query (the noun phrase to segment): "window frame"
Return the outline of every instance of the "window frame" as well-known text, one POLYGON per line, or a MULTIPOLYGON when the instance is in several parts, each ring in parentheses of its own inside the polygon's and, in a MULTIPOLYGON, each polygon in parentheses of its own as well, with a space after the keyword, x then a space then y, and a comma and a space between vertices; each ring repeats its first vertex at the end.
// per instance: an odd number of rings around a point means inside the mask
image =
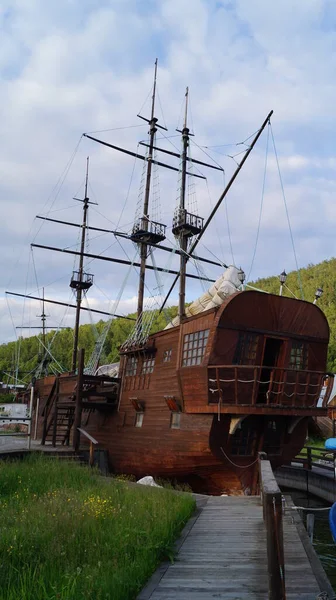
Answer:
POLYGON ((170 428, 173 429, 180 429, 181 427, 181 412, 173 411, 171 411, 170 428))
POLYGON ((253 457, 255 453, 257 438, 257 432, 250 422, 244 426, 244 420, 241 424, 241 427, 237 428, 234 434, 232 434, 230 441, 230 452, 232 456, 239 457, 253 457), (246 443, 244 444, 246 438, 246 443))
POLYGON ((233 364, 240 365, 255 365, 257 360, 259 343, 261 337, 259 333, 249 332, 240 332, 239 335, 235 351, 233 360, 233 364))
POLYGON ((145 411, 137 411, 136 413, 134 425, 136 428, 140 428, 143 426, 144 412, 145 411))
POLYGON ((289 352, 289 357, 288 368, 294 371, 299 370, 308 370, 308 344, 302 341, 298 340, 291 340, 291 344, 289 352))
POLYGON ((172 348, 169 348, 165 350, 164 349, 162 361, 163 363, 167 363, 171 361, 172 357, 172 348))
POLYGON ((136 376, 138 367, 138 357, 133 355, 134 356, 128 356, 127 359, 125 369, 125 377, 132 377, 136 376))
POLYGON ((144 357, 143 360, 141 370, 141 375, 146 375, 152 373, 153 373, 155 364, 155 356, 147 356, 149 357, 144 357))
POLYGON ((195 366, 199 366, 203 361, 208 340, 210 331, 210 329, 205 329, 194 332, 185 334, 183 340, 182 356, 181 365, 183 367, 195 366))

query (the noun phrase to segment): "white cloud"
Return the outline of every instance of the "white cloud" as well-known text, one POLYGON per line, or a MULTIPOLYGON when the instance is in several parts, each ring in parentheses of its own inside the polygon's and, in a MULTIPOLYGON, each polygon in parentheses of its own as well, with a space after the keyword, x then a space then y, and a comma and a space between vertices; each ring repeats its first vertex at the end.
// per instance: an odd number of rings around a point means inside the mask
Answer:
MULTIPOLYGON (((320 261, 333 255, 333 233, 336 224, 335 197, 334 101, 336 86, 331 75, 336 68, 335 33, 330 23, 335 22, 336 8, 330 0, 285 0, 276 4, 260 0, 194 0, 152 0, 145 4, 130 0, 76 0, 47 3, 40 0, 4 0, 0 10, 2 50, 0 54, 0 141, 0 192, 2 216, 0 224, 0 255, 3 286, 0 292, 1 340, 14 337, 6 302, 2 298, 6 286, 21 293, 45 286, 50 297, 69 297, 66 288, 74 263, 73 256, 35 250, 32 259, 29 242, 65 247, 76 245, 79 230, 33 221, 35 215, 52 209, 50 217, 79 222, 82 208, 71 197, 82 192, 86 156, 90 153, 90 193, 100 206, 91 208, 90 225, 113 228, 118 222, 127 194, 134 160, 82 139, 62 189, 50 194, 83 132, 137 124, 136 115, 151 88, 154 58, 159 55, 158 89, 170 136, 175 134, 186 84, 190 86, 191 114, 198 144, 212 146, 242 141, 256 130, 272 107, 274 111, 273 123, 279 159, 300 265, 320 261)), ((261 199, 266 139, 265 134, 228 194, 227 201, 235 260, 248 271, 254 251, 261 199)), ((275 158, 270 152, 259 238, 252 274, 253 278, 295 267, 275 158)), ((115 298, 126 273, 123 268, 112 263, 96 261, 87 268, 95 273, 96 286, 89 293, 96 308, 106 306, 106 296, 115 298)), ((206 254, 205 246, 226 262, 231 262, 224 205, 198 248, 206 254)), ((134 248, 125 242, 123 251, 112 236, 99 237, 91 231, 90 251, 118 257, 134 256, 134 248)), ((101 133, 96 136, 134 150, 138 140, 146 138, 147 126, 101 133)), ((161 202, 164 221, 169 225, 177 196, 175 176, 164 173, 161 177, 161 202)), ((142 166, 136 165, 131 191, 119 225, 129 230, 135 213, 142 166)), ((242 150, 242 146, 224 146, 206 150, 226 168, 226 182, 236 164, 224 155, 242 150)), ((136 275, 133 270, 126 283, 122 306, 124 311, 135 309, 136 275)), ((196 182, 199 213, 206 217, 211 208, 207 188, 202 182, 196 182)), ((222 176, 208 174, 213 205, 223 189, 222 176)), ((167 255, 155 259, 159 265, 178 269, 178 263, 167 255)), ((191 280, 188 285, 188 300, 198 296, 203 287, 191 280)), ((147 274, 149 291, 158 295, 154 274, 147 274)), ((15 320, 20 322, 21 301, 16 301, 13 310, 15 320)), ((193 157, 208 159, 193 145, 193 157)), ((149 115, 149 97, 141 114, 149 115)), ((166 289, 172 277, 162 274, 166 289)), ((211 268, 208 275, 215 277, 219 272, 211 268)), ((179 138, 170 139, 179 147, 179 138)), ((156 109, 162 123, 160 105, 156 109)))

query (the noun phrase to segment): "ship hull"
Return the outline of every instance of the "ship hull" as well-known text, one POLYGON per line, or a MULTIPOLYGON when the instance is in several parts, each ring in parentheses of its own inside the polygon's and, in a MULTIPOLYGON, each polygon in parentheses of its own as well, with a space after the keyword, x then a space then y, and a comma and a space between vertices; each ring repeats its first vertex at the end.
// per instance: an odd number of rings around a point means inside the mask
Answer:
MULTIPOLYGON (((141 477, 147 475, 192 482, 195 492, 205 488, 214 493, 241 493, 254 494, 258 492, 258 457, 260 452, 266 453, 274 468, 290 462, 303 446, 310 417, 326 416, 327 408, 316 406, 324 380, 329 330, 325 317, 317 307, 306 302, 254 292, 235 294, 224 301, 223 305, 186 319, 179 326, 153 334, 144 347, 131 346, 122 352, 118 380, 104 381, 79 371, 78 376, 60 378, 56 396, 49 396, 54 380, 45 381, 40 391, 45 400, 40 404, 41 424, 47 430, 58 432, 51 419, 58 409, 74 411, 79 419, 73 425, 74 434, 63 437, 63 442, 78 444, 78 425, 99 442, 99 447, 108 450, 111 471, 141 477), (117 389, 113 400, 111 385, 117 389)), ((330 377, 325 399, 326 404, 333 384, 330 377)))

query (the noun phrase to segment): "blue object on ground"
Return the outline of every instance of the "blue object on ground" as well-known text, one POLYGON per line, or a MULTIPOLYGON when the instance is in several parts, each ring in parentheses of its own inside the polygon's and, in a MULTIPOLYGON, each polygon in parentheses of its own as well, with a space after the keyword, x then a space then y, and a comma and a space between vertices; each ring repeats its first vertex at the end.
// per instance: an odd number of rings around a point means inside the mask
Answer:
POLYGON ((325 441, 325 448, 328 450, 336 450, 336 438, 330 438, 325 441))
POLYGON ((335 543, 336 543, 336 501, 332 506, 329 512, 329 522, 332 535, 335 543))

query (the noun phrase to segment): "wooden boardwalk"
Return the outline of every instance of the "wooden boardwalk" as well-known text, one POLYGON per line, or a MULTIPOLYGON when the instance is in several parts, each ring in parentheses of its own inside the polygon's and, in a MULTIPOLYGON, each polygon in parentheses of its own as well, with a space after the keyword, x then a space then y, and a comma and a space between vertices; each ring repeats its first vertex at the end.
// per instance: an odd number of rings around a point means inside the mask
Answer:
MULTIPOLYGON (((174 564, 162 564, 138 597, 138 600, 268 600, 266 537, 262 514, 262 509, 259 497, 209 497, 197 514, 186 527, 180 540, 178 553, 174 564)), ((286 584, 287 600, 315 600, 320 591, 327 590, 330 594, 330 585, 315 554, 306 543, 308 538, 296 518, 289 514, 284 517, 284 539, 286 584)))

